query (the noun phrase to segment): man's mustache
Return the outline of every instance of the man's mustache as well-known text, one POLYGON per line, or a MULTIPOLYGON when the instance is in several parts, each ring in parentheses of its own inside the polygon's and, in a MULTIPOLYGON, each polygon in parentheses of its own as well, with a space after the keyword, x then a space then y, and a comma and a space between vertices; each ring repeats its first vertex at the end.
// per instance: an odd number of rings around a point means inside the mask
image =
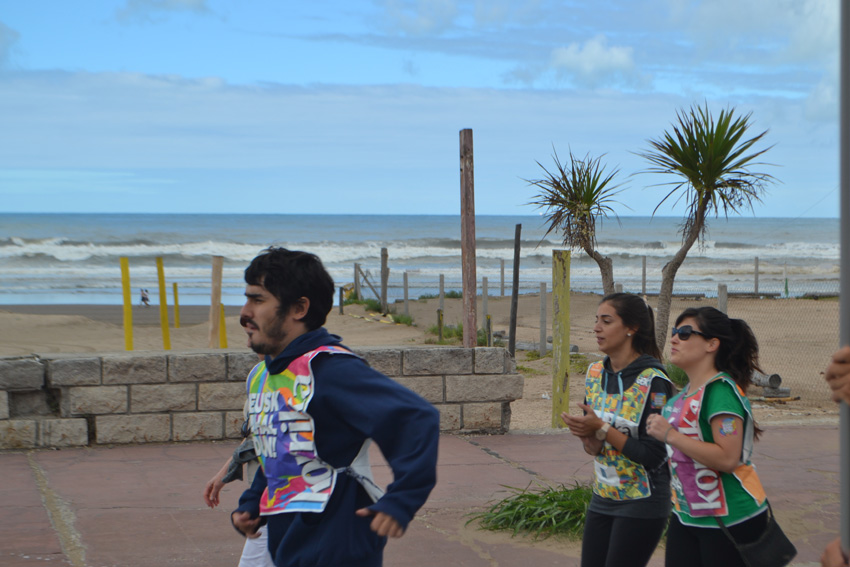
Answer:
POLYGON ((251 319, 246 316, 241 316, 240 319, 240 324, 242 327, 246 327, 249 323, 250 324, 255 327, 259 328, 259 327, 255 322, 255 321, 251 319))

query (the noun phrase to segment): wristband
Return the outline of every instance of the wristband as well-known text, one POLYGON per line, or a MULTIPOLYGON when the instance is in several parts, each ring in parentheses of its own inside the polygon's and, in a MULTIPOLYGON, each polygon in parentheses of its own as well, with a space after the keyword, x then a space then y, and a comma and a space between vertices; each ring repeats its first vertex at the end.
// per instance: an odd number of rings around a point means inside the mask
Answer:
POLYGON ((675 428, 672 426, 670 426, 666 432, 664 436, 663 441, 664 444, 668 444, 667 440, 669 433, 675 428))

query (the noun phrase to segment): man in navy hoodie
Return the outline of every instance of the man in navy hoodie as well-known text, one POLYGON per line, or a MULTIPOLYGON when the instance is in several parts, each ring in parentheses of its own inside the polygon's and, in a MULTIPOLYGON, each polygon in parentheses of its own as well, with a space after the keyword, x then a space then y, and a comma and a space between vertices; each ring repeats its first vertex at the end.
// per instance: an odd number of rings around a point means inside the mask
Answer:
POLYGON ((340 337, 328 333, 323 326, 333 304, 334 284, 318 257, 309 253, 270 247, 254 259, 245 271, 246 297, 240 321, 248 336, 248 346, 265 357, 249 374, 247 384, 249 400, 248 420, 262 466, 231 517, 235 529, 251 538, 262 523, 267 525, 270 552, 277 567, 380 567, 387 537, 400 537, 435 485, 440 416, 433 405, 372 368, 342 345, 340 337), (385 493, 372 482, 368 459, 368 444, 374 439, 392 469, 394 479, 385 493))

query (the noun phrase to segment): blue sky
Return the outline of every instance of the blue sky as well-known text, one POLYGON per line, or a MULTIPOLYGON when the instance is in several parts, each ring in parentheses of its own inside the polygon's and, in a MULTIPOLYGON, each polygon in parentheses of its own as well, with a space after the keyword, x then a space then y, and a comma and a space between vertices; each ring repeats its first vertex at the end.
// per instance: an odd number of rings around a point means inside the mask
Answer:
MULTIPOLYGON (((292 2, 288 0, 35 0, 5 1, 0 11, 0 212, 355 213, 457 213, 459 209, 459 130, 473 128, 475 155, 475 207, 478 214, 534 214, 534 190, 524 181, 541 175, 537 161, 550 168, 552 153, 600 156, 626 188, 614 209, 621 215, 650 215, 667 190, 652 185, 670 180, 639 173, 650 165, 637 155, 672 125, 678 109, 706 103, 715 111, 728 107, 753 115, 754 133, 769 130, 761 148, 773 145, 758 169, 778 179, 754 214, 761 217, 838 216, 838 0, 598 0, 594 1, 402 0, 292 2)), ((668 201, 657 214, 678 216, 684 209, 668 201)))

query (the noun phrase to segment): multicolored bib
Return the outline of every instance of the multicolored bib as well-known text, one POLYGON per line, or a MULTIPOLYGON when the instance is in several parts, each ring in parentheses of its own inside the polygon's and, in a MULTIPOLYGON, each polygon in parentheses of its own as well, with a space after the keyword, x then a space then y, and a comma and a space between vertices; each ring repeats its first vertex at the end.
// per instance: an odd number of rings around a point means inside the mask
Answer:
POLYGON ((267 479, 267 487, 260 501, 260 515, 269 515, 292 512, 322 512, 330 498, 336 483, 338 471, 318 457, 314 441, 314 421, 307 411, 314 392, 314 378, 310 362, 319 354, 324 353, 356 356, 348 350, 333 346, 323 346, 298 357, 280 374, 270 375, 264 361, 255 366, 247 378, 248 400, 248 420, 257 454, 267 479))
MULTIPOLYGON (((589 367, 586 378, 586 399, 598 417, 629 437, 637 438, 640 421, 647 402, 653 379, 657 377, 667 380, 665 376, 655 368, 648 368, 639 374, 632 386, 615 394, 608 394, 601 381, 604 369, 603 362, 597 362, 589 367)), ((595 480, 593 488, 594 493, 602 497, 613 500, 635 500, 650 497, 651 491, 647 471, 644 467, 628 458, 610 444, 605 442, 601 453, 596 456, 594 463, 595 480)))
MULTIPOLYGON (((679 450, 668 445, 672 480, 672 499, 676 515, 685 514, 693 518, 720 516, 728 518, 727 522, 731 525, 740 520, 736 511, 730 511, 722 473, 706 466, 689 457, 679 450)), ((766 495, 755 470, 750 461, 754 442, 754 425, 750 408, 745 395, 738 385, 723 373, 712 379, 691 396, 681 394, 666 407, 664 415, 668 422, 682 434, 700 441, 705 441, 699 421, 707 388, 712 381, 721 380, 732 386, 746 413, 741 462, 732 474, 743 489, 760 506, 764 506, 766 495)))

